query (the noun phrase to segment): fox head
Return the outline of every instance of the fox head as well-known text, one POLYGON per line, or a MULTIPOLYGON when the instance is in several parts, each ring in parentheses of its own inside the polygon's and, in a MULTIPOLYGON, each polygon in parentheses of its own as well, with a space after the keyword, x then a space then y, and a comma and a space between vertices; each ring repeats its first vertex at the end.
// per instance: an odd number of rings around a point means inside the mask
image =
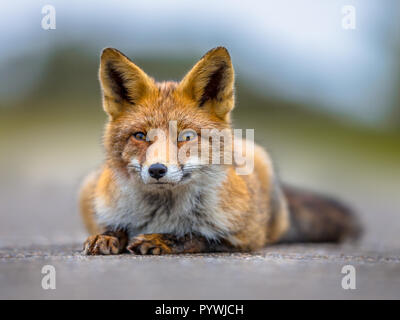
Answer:
POLYGON ((104 49, 101 55, 99 75, 102 90, 104 110, 109 116, 104 137, 104 141, 108 163, 112 168, 143 185, 153 188, 175 187, 212 174, 215 170, 214 166, 200 161, 199 150, 210 138, 204 136, 204 130, 219 130, 230 129, 230 113, 234 106, 234 72, 229 53, 224 47, 218 47, 206 53, 180 82, 156 82, 118 50, 110 48, 104 49))

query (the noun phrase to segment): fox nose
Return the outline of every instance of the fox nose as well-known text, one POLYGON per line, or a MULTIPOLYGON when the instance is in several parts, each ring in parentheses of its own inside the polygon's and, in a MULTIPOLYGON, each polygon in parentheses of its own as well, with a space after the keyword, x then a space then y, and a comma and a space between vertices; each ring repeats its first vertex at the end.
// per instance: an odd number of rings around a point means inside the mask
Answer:
POLYGON ((160 163, 156 163, 151 165, 148 170, 150 176, 158 180, 164 176, 167 172, 167 170, 168 170, 166 166, 160 163))

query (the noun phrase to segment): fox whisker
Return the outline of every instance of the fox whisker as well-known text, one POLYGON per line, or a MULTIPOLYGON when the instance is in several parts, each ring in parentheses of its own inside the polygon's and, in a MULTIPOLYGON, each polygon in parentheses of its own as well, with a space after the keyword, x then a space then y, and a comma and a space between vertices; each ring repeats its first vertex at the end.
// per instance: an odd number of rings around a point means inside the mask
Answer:
POLYGON ((133 171, 140 172, 141 170, 141 166, 129 165, 126 167, 129 169, 135 170, 133 171))

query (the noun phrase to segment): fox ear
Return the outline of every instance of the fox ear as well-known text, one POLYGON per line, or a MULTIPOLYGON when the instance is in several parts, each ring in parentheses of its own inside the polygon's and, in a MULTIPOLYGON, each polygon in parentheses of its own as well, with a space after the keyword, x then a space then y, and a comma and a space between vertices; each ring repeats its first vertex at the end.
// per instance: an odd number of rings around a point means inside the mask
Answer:
POLYGON ((106 112, 113 118, 117 117, 125 107, 134 105, 150 90, 154 87, 154 81, 143 71, 124 55, 116 49, 111 48, 107 48, 102 51, 100 64, 99 77, 103 94, 103 105, 106 112))
POLYGON ((197 103, 200 108, 205 108, 219 117, 227 120, 227 116, 234 106, 234 71, 229 53, 225 47, 217 47, 206 53, 201 59, 183 79, 179 86, 181 90, 197 103))

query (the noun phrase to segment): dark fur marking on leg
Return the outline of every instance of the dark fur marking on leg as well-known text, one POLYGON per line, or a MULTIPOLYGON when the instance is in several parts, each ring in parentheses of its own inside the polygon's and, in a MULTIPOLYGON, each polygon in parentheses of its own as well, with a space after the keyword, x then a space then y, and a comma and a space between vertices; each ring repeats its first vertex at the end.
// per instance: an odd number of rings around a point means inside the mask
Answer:
POLYGON ((112 229, 104 232, 103 235, 111 236, 117 238, 119 242, 121 251, 124 251, 129 239, 128 236, 127 231, 123 229, 112 229))
POLYGON ((193 234, 180 237, 170 234, 141 234, 131 240, 131 242, 127 247, 130 252, 136 254, 171 254, 194 253, 219 252, 229 252, 236 251, 238 250, 224 240, 219 241, 209 240, 202 236, 193 234))

